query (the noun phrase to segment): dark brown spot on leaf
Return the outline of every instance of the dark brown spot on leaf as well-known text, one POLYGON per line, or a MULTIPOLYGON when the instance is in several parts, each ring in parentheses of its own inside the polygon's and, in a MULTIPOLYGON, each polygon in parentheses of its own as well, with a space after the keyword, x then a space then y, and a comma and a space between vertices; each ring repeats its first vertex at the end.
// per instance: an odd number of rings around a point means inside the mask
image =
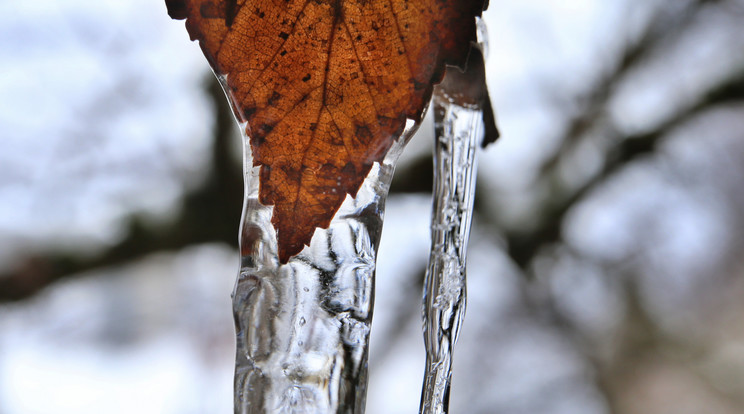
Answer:
POLYGON ((279 93, 275 91, 274 91, 267 101, 267 104, 270 106, 275 106, 282 95, 279 93))
POLYGON ((372 141, 373 137, 369 127, 367 125, 355 124, 355 136, 358 141, 361 145, 368 145, 372 141))
POLYGON ((225 0, 225 20, 227 27, 231 27, 233 23, 237 13, 237 0, 225 0))
POLYGON ((255 114, 257 109, 255 107, 249 106, 247 106, 243 108, 243 120, 247 120, 254 114, 255 114))

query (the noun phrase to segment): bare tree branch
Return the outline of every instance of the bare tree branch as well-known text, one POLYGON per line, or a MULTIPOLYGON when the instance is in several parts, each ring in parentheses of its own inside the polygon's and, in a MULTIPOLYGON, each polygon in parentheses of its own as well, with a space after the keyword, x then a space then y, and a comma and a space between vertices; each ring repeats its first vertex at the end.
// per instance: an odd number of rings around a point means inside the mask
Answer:
POLYGON ((567 188, 561 185, 545 185, 551 189, 545 197, 542 209, 537 215, 537 225, 527 231, 517 230, 507 232, 508 253, 517 265, 523 269, 527 268, 540 249, 560 240, 562 224, 569 210, 608 179, 634 161, 655 151, 659 143, 670 131, 691 118, 716 105, 744 100, 744 73, 734 74, 698 98, 696 102, 645 133, 631 136, 624 136, 611 125, 607 117, 603 116, 618 84, 628 73, 645 63, 645 59, 663 39, 669 40, 670 33, 655 26, 672 24, 677 36, 682 33, 708 1, 692 2, 689 7, 679 12, 675 18, 655 19, 657 23, 649 26, 639 42, 629 45, 613 71, 603 78, 594 88, 581 113, 569 122, 561 135, 562 146, 542 166, 538 181, 552 183, 559 174, 560 165, 580 142, 591 138, 591 132, 601 127, 612 135, 608 140, 612 142, 603 155, 602 168, 576 188, 567 188))
POLYGON ((235 137, 235 123, 223 92, 217 81, 210 76, 208 92, 216 113, 214 136, 209 174, 201 187, 186 195, 179 215, 164 223, 154 226, 135 215, 130 218, 125 238, 115 245, 90 258, 52 252, 42 253, 25 259, 19 268, 0 276, 0 302, 16 301, 26 299, 52 284, 69 276, 94 269, 118 265, 135 260, 153 252, 175 250, 194 244, 220 241, 237 247, 237 232, 241 209, 243 192, 241 167, 231 154, 235 137))

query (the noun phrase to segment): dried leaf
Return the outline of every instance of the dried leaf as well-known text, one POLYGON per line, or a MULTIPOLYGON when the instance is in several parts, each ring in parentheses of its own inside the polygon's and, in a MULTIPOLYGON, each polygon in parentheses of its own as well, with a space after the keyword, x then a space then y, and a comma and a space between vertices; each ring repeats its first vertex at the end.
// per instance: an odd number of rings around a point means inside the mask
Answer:
POLYGON ((485 0, 167 0, 168 13, 175 19, 184 19, 192 40, 197 40, 215 72, 224 78, 225 87, 238 120, 246 122, 255 166, 260 166, 259 202, 274 206, 272 221, 277 231, 280 261, 285 262, 309 243, 316 227, 326 228, 348 193, 354 197, 374 162, 380 162, 403 130, 407 118, 419 120, 431 96, 433 85, 442 79, 446 64, 463 66, 475 36, 475 16, 480 16, 485 0))

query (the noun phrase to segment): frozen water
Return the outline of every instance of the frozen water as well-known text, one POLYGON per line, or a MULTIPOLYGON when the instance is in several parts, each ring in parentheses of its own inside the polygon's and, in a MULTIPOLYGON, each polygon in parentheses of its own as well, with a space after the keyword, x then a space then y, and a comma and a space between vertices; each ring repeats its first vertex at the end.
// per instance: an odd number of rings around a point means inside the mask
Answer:
POLYGON ((466 294, 466 250, 471 223, 475 182, 475 155, 478 139, 483 135, 482 112, 479 108, 464 107, 448 99, 439 89, 434 99, 436 137, 434 155, 434 196, 431 227, 432 231, 431 251, 424 286, 423 308, 424 324, 424 339, 426 350, 426 365, 420 413, 448 413, 449 393, 451 377, 452 353, 465 312, 466 294))
POLYGON ((382 226, 384 207, 396 160, 406 142, 414 132, 416 126, 410 123, 407 130, 394 146, 382 164, 375 164, 355 198, 348 196, 327 229, 317 229, 309 247, 283 265, 278 260, 276 234, 271 222, 272 208, 258 203, 258 168, 253 168, 247 136, 245 142, 246 195, 241 230, 241 270, 232 296, 237 338, 235 385, 235 413, 364 413, 366 394, 368 343, 374 298, 374 280, 376 257, 382 226))

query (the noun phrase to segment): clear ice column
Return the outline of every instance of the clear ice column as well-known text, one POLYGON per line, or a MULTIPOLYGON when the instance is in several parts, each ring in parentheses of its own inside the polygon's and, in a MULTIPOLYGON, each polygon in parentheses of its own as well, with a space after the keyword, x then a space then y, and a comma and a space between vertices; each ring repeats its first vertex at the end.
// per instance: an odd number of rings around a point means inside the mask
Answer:
POLYGON ((466 299, 466 251, 472 215, 475 181, 475 155, 478 139, 483 136, 482 110, 477 106, 462 105, 446 94, 444 87, 435 88, 434 102, 435 128, 436 134, 434 154, 434 196, 431 229, 432 242, 429 263, 424 284, 423 311, 423 325, 426 354, 426 365, 420 410, 421 414, 448 413, 448 408, 453 350, 465 311, 466 299))
POLYGON ((248 138, 244 137, 245 147, 245 196, 240 238, 241 252, 241 267, 233 294, 233 306, 237 339, 234 406, 236 413, 364 413, 367 382, 368 341, 373 308, 376 254, 382 226, 384 206, 396 159, 413 131, 409 131, 395 144, 382 164, 375 164, 355 198, 347 197, 327 229, 317 229, 309 246, 285 264, 280 264, 277 255, 276 233, 271 223, 272 208, 258 203, 258 168, 252 167, 248 138))

